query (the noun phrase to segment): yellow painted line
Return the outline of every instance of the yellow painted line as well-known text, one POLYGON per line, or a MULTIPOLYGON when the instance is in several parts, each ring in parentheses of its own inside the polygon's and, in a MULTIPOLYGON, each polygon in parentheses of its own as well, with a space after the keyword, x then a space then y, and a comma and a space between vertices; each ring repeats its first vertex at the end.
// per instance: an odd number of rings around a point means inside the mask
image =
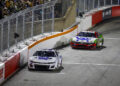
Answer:
POLYGON ((63 32, 50 36, 44 38, 39 40, 28 47, 28 49, 30 49, 41 42, 54 38, 60 36, 64 35, 71 32, 77 28, 79 26, 77 25, 72 28, 64 32, 63 32))

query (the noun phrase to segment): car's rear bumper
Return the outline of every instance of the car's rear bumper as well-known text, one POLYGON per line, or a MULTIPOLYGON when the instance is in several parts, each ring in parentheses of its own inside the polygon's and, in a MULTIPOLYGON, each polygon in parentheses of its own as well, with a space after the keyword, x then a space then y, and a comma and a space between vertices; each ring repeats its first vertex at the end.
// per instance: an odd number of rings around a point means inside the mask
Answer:
POLYGON ((96 46, 96 44, 95 43, 91 44, 82 44, 71 42, 70 44, 72 48, 95 48, 96 46))

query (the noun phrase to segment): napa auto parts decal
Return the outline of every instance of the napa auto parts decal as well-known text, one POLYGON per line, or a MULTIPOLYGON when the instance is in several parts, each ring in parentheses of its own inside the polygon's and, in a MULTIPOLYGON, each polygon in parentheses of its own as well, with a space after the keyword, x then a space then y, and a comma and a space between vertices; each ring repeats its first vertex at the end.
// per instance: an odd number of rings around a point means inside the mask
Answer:
POLYGON ((113 17, 112 16, 112 8, 108 8, 108 9, 103 10, 102 17, 103 15, 103 20, 106 19, 113 17))

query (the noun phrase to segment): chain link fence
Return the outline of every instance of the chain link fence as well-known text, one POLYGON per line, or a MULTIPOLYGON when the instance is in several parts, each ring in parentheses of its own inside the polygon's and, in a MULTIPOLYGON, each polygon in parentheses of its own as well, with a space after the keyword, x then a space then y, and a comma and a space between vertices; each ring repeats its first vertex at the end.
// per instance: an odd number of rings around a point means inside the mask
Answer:
POLYGON ((1 20, 0 21, 0 53, 1 53, 5 50, 9 50, 10 47, 18 43, 19 42, 26 40, 24 39, 32 38, 37 35, 42 34, 49 32, 52 33, 54 30, 54 10, 55 2, 56 4, 57 0, 51 0, 50 2, 40 5, 30 8, 28 8, 24 10, 7 17, 1 20))
POLYGON ((120 4, 120 0, 76 0, 77 2, 77 13, 79 16, 79 13, 84 12, 90 11, 92 9, 101 7, 106 6, 115 5, 119 5, 120 4))

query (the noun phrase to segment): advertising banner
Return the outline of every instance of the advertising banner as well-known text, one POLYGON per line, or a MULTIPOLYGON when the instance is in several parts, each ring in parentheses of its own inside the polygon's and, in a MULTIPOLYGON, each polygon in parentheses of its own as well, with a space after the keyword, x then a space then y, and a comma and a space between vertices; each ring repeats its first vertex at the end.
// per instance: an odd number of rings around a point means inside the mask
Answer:
POLYGON ((112 17, 112 8, 108 8, 104 10, 103 10, 102 14, 103 20, 107 19, 112 17))

